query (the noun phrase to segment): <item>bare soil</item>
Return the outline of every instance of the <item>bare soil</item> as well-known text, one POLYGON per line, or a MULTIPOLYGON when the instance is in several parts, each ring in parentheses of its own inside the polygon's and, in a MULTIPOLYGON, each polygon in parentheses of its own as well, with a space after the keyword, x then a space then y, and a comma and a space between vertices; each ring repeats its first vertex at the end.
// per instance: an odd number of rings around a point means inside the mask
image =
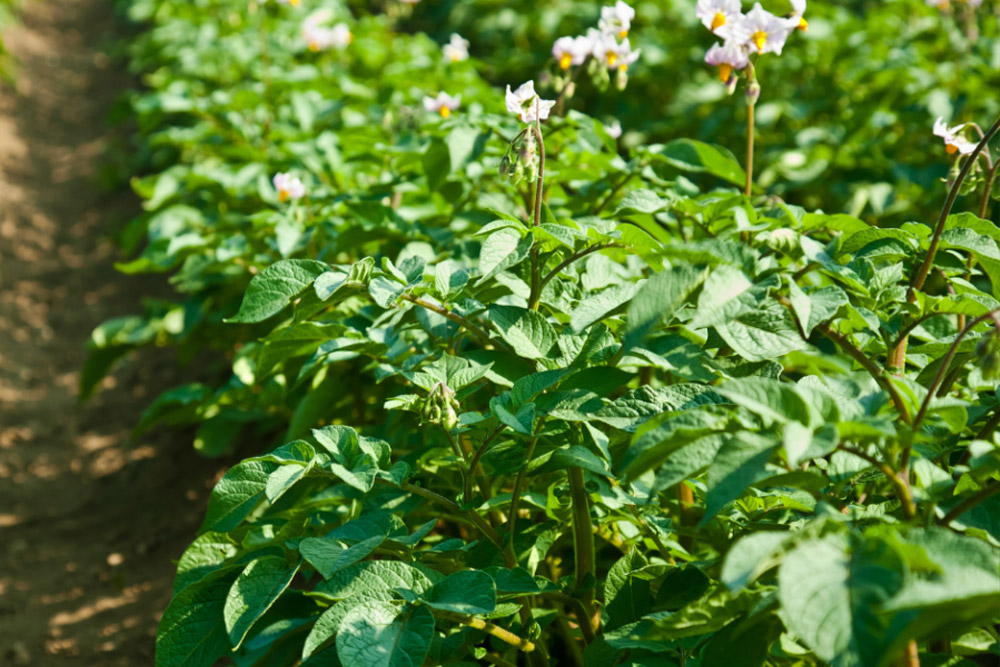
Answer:
POLYGON ((163 283, 119 275, 111 266, 118 256, 110 237, 139 207, 128 192, 110 193, 95 181, 107 146, 122 132, 108 126, 107 113, 118 96, 133 83, 108 54, 116 31, 110 0, 28 0, 20 25, 10 28, 3 37, 16 62, 13 85, 0 84, 0 666, 152 665, 155 628, 170 596, 173 564, 197 530, 210 486, 221 472, 222 464, 198 458, 184 434, 160 433, 129 441, 129 433, 144 408, 161 389, 179 382, 175 359, 165 351, 140 354, 114 371, 97 397, 81 405, 75 393, 89 332, 106 318, 140 311, 139 297, 163 283))

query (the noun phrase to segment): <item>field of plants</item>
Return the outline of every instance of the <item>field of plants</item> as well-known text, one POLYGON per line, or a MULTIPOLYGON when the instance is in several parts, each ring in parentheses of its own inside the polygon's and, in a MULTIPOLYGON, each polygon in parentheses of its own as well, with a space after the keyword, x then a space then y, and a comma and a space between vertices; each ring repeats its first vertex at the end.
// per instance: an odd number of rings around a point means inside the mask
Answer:
POLYGON ((1000 664, 1000 438, 1000 3, 996 0, 845 0, 840 2, 699 0, 617 2, 457 0, 118 0, 134 31, 126 53, 138 85, 117 115, 136 135, 115 164, 143 200, 143 212, 119 231, 120 273, 163 275, 173 296, 148 296, 143 311, 106 321, 92 333, 78 391, 91 398, 123 357, 140 364, 151 347, 168 348, 189 380, 153 398, 133 431, 166 430, 207 458, 250 453, 219 478, 177 572, 155 641, 156 667, 653 666, 700 667, 986 667, 1000 664))

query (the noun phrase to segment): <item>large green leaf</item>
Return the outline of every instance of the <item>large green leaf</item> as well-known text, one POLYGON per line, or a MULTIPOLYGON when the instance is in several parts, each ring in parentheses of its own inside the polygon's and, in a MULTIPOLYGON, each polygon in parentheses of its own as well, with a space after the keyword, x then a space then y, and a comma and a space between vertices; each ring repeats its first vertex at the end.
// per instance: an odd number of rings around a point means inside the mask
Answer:
POLYGON ((539 359, 547 357, 556 341, 556 333, 551 323, 539 312, 515 306, 494 305, 489 308, 490 319, 497 328, 505 342, 519 355, 528 359, 539 359))
POLYGON ((246 323, 260 322, 280 312, 296 297, 312 284, 315 279, 331 269, 326 263, 307 259, 290 259, 276 262, 257 275, 251 280, 238 312, 234 317, 228 319, 229 322, 246 323))
POLYGON ((664 146, 659 154, 666 162, 678 169, 689 172, 709 173, 734 185, 744 185, 746 177, 745 172, 733 154, 726 148, 690 139, 683 138, 673 140, 664 146))
POLYGON ((804 542, 786 556, 779 570, 778 578, 782 617, 787 627, 822 659, 837 667, 879 665, 889 641, 886 624, 878 613, 878 608, 898 590, 903 580, 903 565, 898 555, 883 542, 876 540, 850 542, 846 534, 836 533, 804 542))
POLYGON ((298 570, 298 565, 290 567, 284 557, 269 556, 251 561, 240 574, 229 590, 224 607, 224 618, 229 639, 233 648, 239 648, 252 626, 269 609, 288 586, 298 570))
POLYGON ((250 459, 241 462, 231 468, 215 486, 209 499, 208 507, 201 531, 212 530, 222 532, 233 530, 246 518, 264 496, 270 474, 277 468, 278 464, 268 461, 250 459))
POLYGON ((728 503, 737 498, 750 486, 768 476, 767 465, 773 453, 780 444, 770 438, 749 432, 740 432, 725 442, 717 454, 714 463, 709 467, 707 481, 708 491, 705 502, 705 514, 700 525, 704 525, 711 519, 728 503))
POLYGON ((243 568, 239 566, 232 566, 213 572, 200 581, 189 586, 173 597, 163 615, 158 626, 156 640, 155 667, 211 667, 221 657, 229 652, 230 646, 224 621, 224 609, 230 587, 243 568))
POLYGON ((329 579, 334 573, 359 561, 371 554, 385 539, 385 535, 374 535, 352 545, 347 545, 342 541, 329 536, 317 538, 313 537, 303 539, 299 544, 299 550, 302 555, 325 579, 329 579))
POLYGON ((759 361, 774 360, 792 351, 808 349, 808 343, 802 339, 791 312, 774 300, 768 300, 755 310, 744 311, 726 322, 715 327, 717 332, 734 351, 746 360, 754 362, 759 361))
POLYGON ((705 279, 707 272, 703 269, 685 265, 681 265, 656 274, 641 287, 627 310, 627 322, 624 343, 626 348, 632 348, 639 344, 662 322, 672 316, 705 279))
POLYGON ((486 573, 475 570, 465 570, 450 575, 430 588, 422 597, 424 604, 433 609, 467 615, 479 615, 492 613, 496 607, 496 586, 492 578, 486 573))
POLYGON ((337 651, 341 661, 345 666, 370 667, 419 667, 423 662, 434 634, 435 622, 430 610, 423 605, 401 610, 389 602, 372 601, 355 606, 342 620, 336 640, 337 651))

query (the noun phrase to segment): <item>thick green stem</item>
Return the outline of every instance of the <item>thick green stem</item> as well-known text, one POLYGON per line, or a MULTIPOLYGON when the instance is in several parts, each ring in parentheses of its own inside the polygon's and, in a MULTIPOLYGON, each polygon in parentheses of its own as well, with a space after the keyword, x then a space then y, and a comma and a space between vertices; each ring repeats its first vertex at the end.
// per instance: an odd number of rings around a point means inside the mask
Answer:
MULTIPOLYGON (((539 151, 539 164, 538 177, 535 184, 534 212, 533 225, 536 228, 540 226, 544 188, 545 160, 545 150, 543 138, 540 127, 540 120, 536 109, 535 124, 532 128, 539 151)), ((531 273, 531 288, 528 306, 530 310, 538 310, 542 286, 540 278, 541 267, 539 257, 539 248, 537 243, 532 245, 530 253, 531 273)))
POLYGON ((966 512, 981 503, 1000 492, 1000 483, 995 483, 985 487, 974 494, 968 497, 951 510, 940 520, 940 524, 946 526, 966 512))
MULTIPOLYGON (((917 271, 911 278, 908 289, 907 298, 908 302, 912 303, 916 301, 916 292, 922 289, 933 264, 947 220, 964 181, 989 141, 1000 128, 1000 118, 986 131, 982 138, 963 166, 958 176, 953 183, 939 216, 930 244, 922 262, 917 271)), ((890 371, 901 373, 905 367, 908 338, 904 337, 888 355, 887 366, 890 371)))
POLYGON ((579 598, 587 613, 587 622, 591 623, 591 628, 596 628, 596 618, 593 609, 593 586, 595 582, 595 549, 589 499, 584 483, 583 470, 578 467, 569 467, 568 474, 572 504, 573 526, 574 536, 576 585, 580 591, 579 598), (584 582, 588 582, 585 590, 580 588, 584 582))
POLYGON ((754 114, 755 108, 755 101, 747 104, 747 137, 746 160, 746 171, 745 194, 748 198, 752 194, 755 130, 754 114))

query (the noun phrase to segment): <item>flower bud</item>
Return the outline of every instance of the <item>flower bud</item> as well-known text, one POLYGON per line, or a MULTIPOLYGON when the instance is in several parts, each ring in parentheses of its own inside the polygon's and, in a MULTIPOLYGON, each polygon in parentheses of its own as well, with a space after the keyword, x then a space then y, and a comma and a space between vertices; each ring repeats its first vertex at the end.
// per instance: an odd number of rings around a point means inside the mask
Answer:
POLYGON ((624 68, 619 68, 617 71, 615 82, 616 87, 619 91, 623 91, 627 87, 628 77, 627 70, 624 68))
POLYGON ((574 96, 575 92, 575 82, 569 81, 566 85, 565 90, 563 94, 566 99, 570 99, 574 96))
POLYGON ((735 73, 730 75, 724 85, 726 92, 729 96, 733 95, 739 80, 739 77, 735 73))
POLYGON ((760 84, 754 80, 749 82, 748 83, 746 89, 746 102, 749 107, 755 105, 760 96, 761 90, 760 84))

